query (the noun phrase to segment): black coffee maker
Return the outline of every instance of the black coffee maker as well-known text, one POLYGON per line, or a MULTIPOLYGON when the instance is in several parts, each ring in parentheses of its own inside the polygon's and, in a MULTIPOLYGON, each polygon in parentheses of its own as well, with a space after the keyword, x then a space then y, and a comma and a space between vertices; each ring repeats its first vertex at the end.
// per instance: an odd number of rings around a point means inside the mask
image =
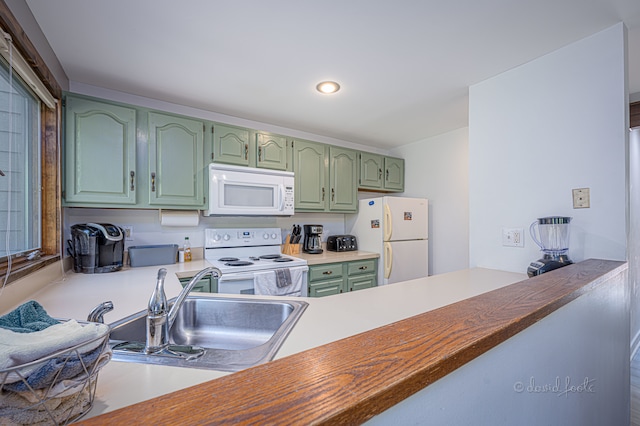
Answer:
POLYGON ((68 245, 67 253, 74 258, 74 271, 91 274, 96 273, 104 273, 117 271, 121 269, 123 265, 124 243, 124 233, 122 229, 117 226, 109 224, 86 223, 88 224, 78 224, 71 226, 71 239, 67 241, 68 245))
POLYGON ((312 254, 319 254, 323 253, 321 241, 321 235, 323 231, 323 225, 304 225, 304 232, 303 251, 312 254))

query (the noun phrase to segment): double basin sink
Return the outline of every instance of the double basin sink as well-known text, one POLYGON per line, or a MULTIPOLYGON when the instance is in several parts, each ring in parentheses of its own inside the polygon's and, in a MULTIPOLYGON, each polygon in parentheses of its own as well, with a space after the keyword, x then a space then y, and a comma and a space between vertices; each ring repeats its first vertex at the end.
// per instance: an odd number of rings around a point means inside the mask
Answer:
POLYGON ((182 352, 189 352, 190 347, 202 347, 205 354, 193 359, 162 354, 147 354, 144 350, 146 335, 146 310, 122 319, 111 324, 110 343, 113 349, 113 360, 228 371, 237 371, 272 360, 278 350, 308 305, 305 301, 288 300, 229 298, 190 296, 183 303, 169 332, 170 349, 177 348, 182 352))

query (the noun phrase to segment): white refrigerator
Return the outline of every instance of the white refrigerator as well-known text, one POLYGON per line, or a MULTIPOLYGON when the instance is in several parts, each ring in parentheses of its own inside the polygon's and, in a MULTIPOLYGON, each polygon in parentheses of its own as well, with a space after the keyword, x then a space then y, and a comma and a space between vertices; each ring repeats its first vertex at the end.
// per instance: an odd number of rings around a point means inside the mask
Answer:
POLYGON ((358 214, 348 215, 345 221, 347 232, 356 236, 359 250, 380 253, 378 272, 378 285, 384 285, 428 276, 428 199, 387 196, 364 199, 359 200, 358 214))

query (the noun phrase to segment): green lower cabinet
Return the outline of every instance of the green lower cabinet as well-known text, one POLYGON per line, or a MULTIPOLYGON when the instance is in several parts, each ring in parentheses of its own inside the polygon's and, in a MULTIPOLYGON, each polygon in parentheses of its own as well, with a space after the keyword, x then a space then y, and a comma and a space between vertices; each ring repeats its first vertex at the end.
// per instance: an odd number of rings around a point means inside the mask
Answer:
POLYGON ((354 291, 377 286, 377 259, 368 259, 368 260, 348 262, 347 267, 348 272, 347 277, 347 291, 354 291))
POLYGON ((314 283, 309 283, 309 288, 308 297, 320 297, 343 293, 344 281, 341 277, 337 279, 332 279, 314 283))
MULTIPOLYGON (((217 292, 217 284, 217 280, 215 280, 215 289, 216 291, 212 291, 212 283, 210 277, 203 277, 194 287, 192 292, 207 292, 205 293, 217 292)), ((184 288, 190 281, 190 278, 183 278, 179 280, 181 284, 184 288)))
POLYGON ((351 278, 348 278, 348 285, 349 291, 355 291, 376 286, 377 279, 375 275, 368 276, 363 276, 351 278))
POLYGON ((309 266, 308 283, 308 297, 320 297, 354 291, 377 286, 377 259, 368 259, 366 260, 315 265, 309 266))

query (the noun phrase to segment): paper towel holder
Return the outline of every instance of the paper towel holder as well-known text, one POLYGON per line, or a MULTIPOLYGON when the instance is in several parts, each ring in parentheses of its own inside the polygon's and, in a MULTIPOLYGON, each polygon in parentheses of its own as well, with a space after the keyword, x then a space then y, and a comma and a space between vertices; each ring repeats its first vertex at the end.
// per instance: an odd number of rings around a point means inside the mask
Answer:
POLYGON ((199 225, 200 214, 199 210, 167 210, 159 209, 159 221, 161 226, 172 227, 195 227, 199 225))

